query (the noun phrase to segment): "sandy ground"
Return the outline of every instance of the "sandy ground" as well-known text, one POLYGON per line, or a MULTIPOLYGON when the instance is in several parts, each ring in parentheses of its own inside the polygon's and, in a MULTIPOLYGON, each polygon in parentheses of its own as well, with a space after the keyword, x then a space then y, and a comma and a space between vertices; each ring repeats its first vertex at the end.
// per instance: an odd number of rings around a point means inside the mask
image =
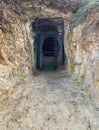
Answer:
POLYGON ((32 77, 25 85, 17 86, 12 95, 6 100, 0 104, 0 130, 99 130, 99 105, 94 102, 86 91, 77 83, 73 81, 67 76, 65 71, 57 71, 55 72, 41 72, 40 71, 38 75, 32 77))

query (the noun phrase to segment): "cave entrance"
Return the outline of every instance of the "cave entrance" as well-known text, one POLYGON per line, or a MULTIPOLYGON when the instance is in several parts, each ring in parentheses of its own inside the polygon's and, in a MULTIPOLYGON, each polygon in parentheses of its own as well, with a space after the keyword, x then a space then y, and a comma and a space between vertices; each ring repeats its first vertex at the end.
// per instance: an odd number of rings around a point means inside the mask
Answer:
POLYGON ((46 69, 48 70, 52 69, 52 70, 57 68, 58 66, 63 65, 65 60, 64 51, 64 22, 62 17, 56 17, 58 18, 54 17, 56 18, 39 18, 35 19, 34 23, 33 24, 33 30, 34 30, 36 35, 35 36, 35 51, 36 67, 37 69, 46 70, 46 69))

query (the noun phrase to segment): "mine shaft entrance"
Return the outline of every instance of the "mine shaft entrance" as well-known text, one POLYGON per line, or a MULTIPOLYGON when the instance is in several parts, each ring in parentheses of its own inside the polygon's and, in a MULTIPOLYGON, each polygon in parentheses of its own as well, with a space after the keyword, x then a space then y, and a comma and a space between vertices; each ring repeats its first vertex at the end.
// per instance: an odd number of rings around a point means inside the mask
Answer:
POLYGON ((36 68, 38 69, 45 70, 45 69, 49 70, 52 69, 56 69, 58 66, 63 65, 65 60, 64 55, 64 22, 62 17, 59 17, 55 18, 38 18, 34 21, 33 26, 33 30, 34 30, 36 35, 35 36, 35 48, 36 68))

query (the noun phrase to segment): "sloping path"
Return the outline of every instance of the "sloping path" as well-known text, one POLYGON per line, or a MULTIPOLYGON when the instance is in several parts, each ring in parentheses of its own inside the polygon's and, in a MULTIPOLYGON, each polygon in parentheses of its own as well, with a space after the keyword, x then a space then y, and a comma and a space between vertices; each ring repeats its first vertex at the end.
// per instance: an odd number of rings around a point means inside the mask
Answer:
POLYGON ((1 104, 0 105, 0 130, 99 130, 99 108, 90 97, 88 94, 80 85, 73 81, 67 76, 65 71, 58 71, 56 72, 44 72, 40 73, 36 76, 33 76, 30 81, 28 81, 25 85, 17 87, 11 96, 1 104))

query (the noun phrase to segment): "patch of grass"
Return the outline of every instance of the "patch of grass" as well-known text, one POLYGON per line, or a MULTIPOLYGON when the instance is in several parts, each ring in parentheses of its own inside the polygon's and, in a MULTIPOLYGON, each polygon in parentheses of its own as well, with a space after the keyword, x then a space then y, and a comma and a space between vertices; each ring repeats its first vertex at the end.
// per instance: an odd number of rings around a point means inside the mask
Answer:
POLYGON ((55 70, 55 65, 53 64, 43 64, 42 66, 42 70, 55 70))

